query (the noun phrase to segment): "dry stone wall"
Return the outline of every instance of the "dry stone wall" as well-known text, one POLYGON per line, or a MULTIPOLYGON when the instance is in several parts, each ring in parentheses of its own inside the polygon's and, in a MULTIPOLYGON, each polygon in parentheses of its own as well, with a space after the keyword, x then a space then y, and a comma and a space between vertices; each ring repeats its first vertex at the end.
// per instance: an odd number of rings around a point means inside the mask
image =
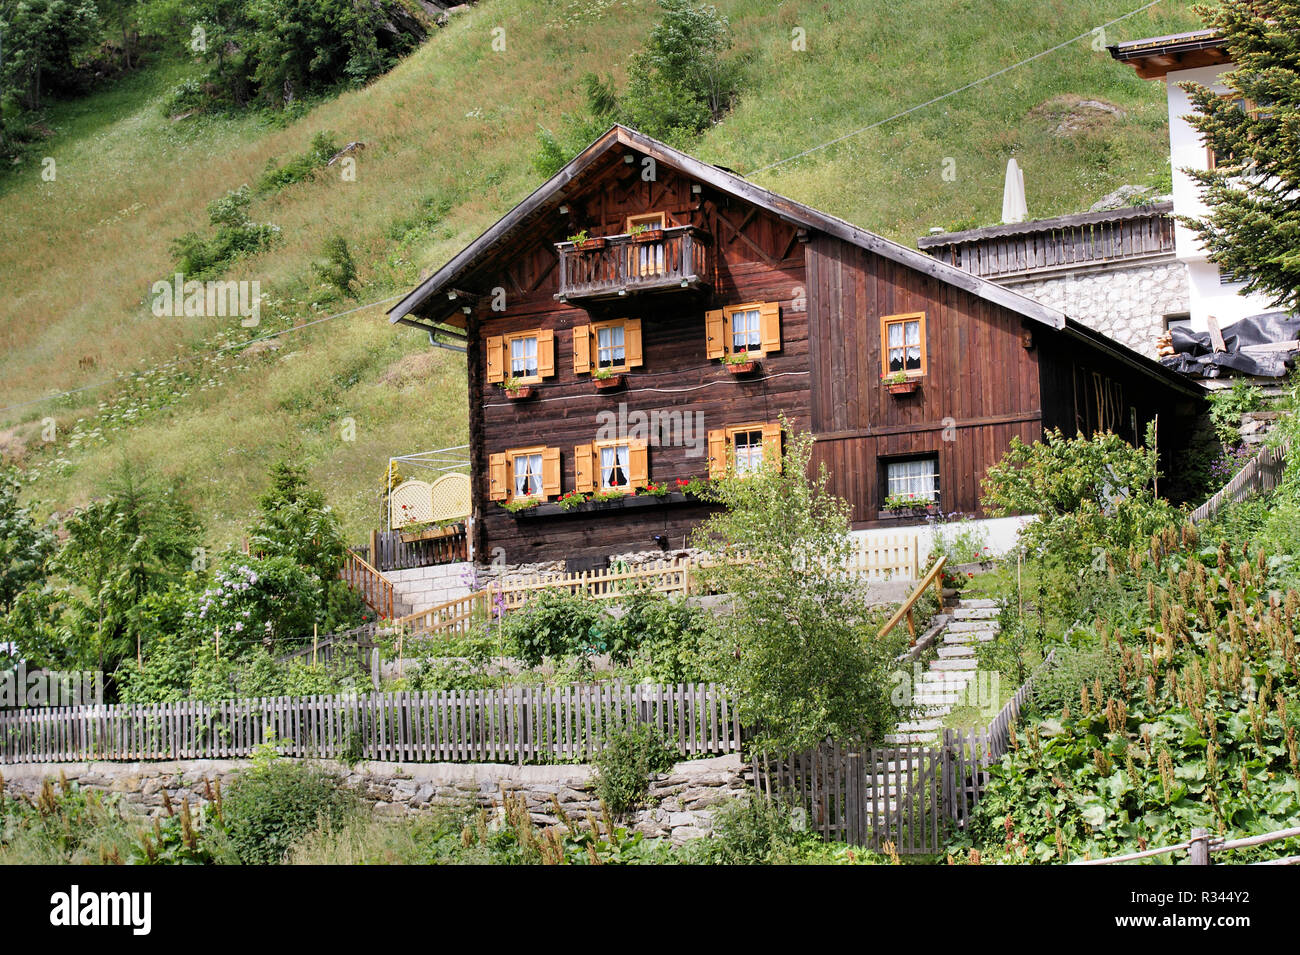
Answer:
MULTIPOLYGON (((421 764, 369 762, 351 768, 326 762, 363 796, 378 817, 401 818, 440 805, 471 805, 491 810, 501 805, 503 792, 523 796, 536 824, 557 825, 556 802, 566 815, 585 819, 587 811, 600 812, 591 765, 516 766, 507 764, 421 764)), ((225 790, 248 761, 195 760, 145 763, 65 763, 1 765, 6 795, 34 798, 47 778, 57 784, 62 776, 86 789, 117 795, 124 809, 142 815, 161 815, 165 793, 175 805, 187 798, 194 805, 206 803, 216 782, 225 790)), ((652 780, 648 808, 636 812, 630 820, 634 828, 648 837, 666 837, 677 843, 711 835, 715 808, 744 793, 752 783, 752 771, 735 755, 681 762, 652 780)))

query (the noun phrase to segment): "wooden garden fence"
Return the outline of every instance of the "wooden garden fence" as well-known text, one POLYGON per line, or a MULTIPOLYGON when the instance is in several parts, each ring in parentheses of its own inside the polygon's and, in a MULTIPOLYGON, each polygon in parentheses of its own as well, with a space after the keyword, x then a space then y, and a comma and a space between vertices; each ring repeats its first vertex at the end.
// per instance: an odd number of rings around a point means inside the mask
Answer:
POLYGON ((941 851, 951 827, 964 828, 989 782, 989 768, 1008 751, 1011 727, 1030 694, 1035 676, 1054 662, 1051 653, 983 730, 944 729, 941 746, 903 745, 876 748, 855 742, 828 741, 819 748, 776 761, 757 759, 754 765, 755 779, 765 791, 782 796, 804 812, 808 828, 828 840, 841 841, 881 850, 890 843, 899 855, 933 854, 941 851))
POLYGON ((1222 489, 1193 511, 1191 517, 1193 523, 1211 519, 1229 504, 1241 501, 1255 494, 1272 490, 1278 486, 1283 476, 1290 447, 1289 442, 1284 442, 1277 447, 1263 447, 1222 489))
POLYGON ((123 704, 0 711, 0 763, 25 763, 245 758, 267 740, 278 740, 280 753, 293 757, 367 759, 407 762, 486 762, 547 763, 584 760, 602 749, 611 731, 639 723, 656 726, 683 756, 721 755, 741 750, 741 730, 730 696, 715 684, 635 685, 608 684, 549 688, 518 686, 484 690, 391 693, 360 696, 309 696, 211 702, 187 701, 162 704, 123 704))

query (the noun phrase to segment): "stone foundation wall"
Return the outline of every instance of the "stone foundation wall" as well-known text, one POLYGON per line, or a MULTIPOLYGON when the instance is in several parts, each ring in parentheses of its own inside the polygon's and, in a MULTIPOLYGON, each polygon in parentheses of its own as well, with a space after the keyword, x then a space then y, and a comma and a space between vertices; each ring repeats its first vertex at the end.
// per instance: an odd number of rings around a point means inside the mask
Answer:
MULTIPOLYGON (((474 805, 491 810, 500 805, 502 792, 523 795, 536 824, 557 825, 553 796, 568 816, 585 818, 587 812, 600 813, 591 765, 516 766, 507 764, 405 764, 368 762, 352 768, 325 762, 362 795, 378 817, 404 817, 438 805, 474 805)), ((224 790, 247 761, 193 760, 149 763, 69 763, 0 765, 7 795, 34 798, 47 778, 57 784, 61 775, 87 789, 117 794, 126 810, 143 815, 161 815, 164 791, 176 806, 185 798, 193 805, 206 803, 210 783, 219 781, 224 790)), ((633 828, 649 837, 667 837, 678 843, 711 834, 714 809, 745 792, 752 783, 752 773, 735 755, 681 762, 651 781, 650 807, 632 814, 633 828)))

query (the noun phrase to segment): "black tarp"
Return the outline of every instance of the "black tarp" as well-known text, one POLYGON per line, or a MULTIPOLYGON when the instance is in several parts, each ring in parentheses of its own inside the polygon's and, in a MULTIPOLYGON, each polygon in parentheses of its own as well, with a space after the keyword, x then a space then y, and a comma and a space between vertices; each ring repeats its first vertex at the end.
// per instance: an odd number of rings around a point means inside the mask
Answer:
POLYGON ((1193 331, 1183 326, 1173 326, 1170 331, 1175 355, 1160 357, 1161 363, 1183 374, 1206 378, 1218 378, 1225 369, 1252 376, 1281 378, 1294 366, 1294 356, 1285 352, 1248 352, 1241 350, 1250 346, 1292 341, 1300 337, 1300 318, 1288 312, 1278 311, 1247 317, 1221 330, 1226 351, 1214 353, 1209 333, 1193 331))

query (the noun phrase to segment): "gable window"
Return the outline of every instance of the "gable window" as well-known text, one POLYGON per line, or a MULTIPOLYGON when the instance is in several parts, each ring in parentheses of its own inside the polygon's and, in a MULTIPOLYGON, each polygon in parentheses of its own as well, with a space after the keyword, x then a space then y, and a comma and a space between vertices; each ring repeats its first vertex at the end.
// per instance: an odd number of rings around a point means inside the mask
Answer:
POLYGON ((559 448, 532 447, 507 451, 489 455, 489 499, 501 501, 527 499, 545 500, 560 494, 560 469, 559 448))
POLYGON ((575 490, 586 492, 633 491, 648 484, 648 446, 646 442, 635 440, 611 440, 576 446, 574 450, 575 458, 575 490))
POLYGON ((748 474, 758 469, 765 460, 781 464, 782 437, 780 424, 775 422, 755 422, 709 431, 708 436, 710 477, 724 477, 732 467, 737 475, 748 474))
POLYGON ((517 378, 523 383, 534 383, 555 375, 554 331, 549 329, 532 329, 498 336, 490 336, 484 339, 484 348, 486 359, 486 381, 491 384, 502 384, 507 378, 517 378))
POLYGON ((891 375, 900 372, 910 375, 924 375, 926 371, 925 313, 909 313, 881 317, 882 337, 882 354, 884 358, 884 368, 882 375, 891 375))
POLYGON ((937 502, 939 498, 939 476, 937 455, 927 456, 886 461, 884 465, 885 475, 885 498, 889 498, 933 502, 937 502))
POLYGON ((706 312, 706 354, 709 359, 720 359, 728 355, 744 355, 758 357, 781 351, 780 306, 775 302, 753 302, 730 306, 706 312))
MULTIPOLYGON (((633 276, 650 276, 663 274, 665 270, 664 253, 664 243, 660 241, 642 241, 633 243, 628 249, 629 263, 629 270, 633 276)), ((628 233, 666 228, 666 213, 658 212, 626 217, 626 229, 628 233)))
POLYGON ((640 319, 625 319, 578 326, 573 329, 574 361, 574 374, 584 374, 603 369, 614 371, 624 371, 643 365, 640 319))

